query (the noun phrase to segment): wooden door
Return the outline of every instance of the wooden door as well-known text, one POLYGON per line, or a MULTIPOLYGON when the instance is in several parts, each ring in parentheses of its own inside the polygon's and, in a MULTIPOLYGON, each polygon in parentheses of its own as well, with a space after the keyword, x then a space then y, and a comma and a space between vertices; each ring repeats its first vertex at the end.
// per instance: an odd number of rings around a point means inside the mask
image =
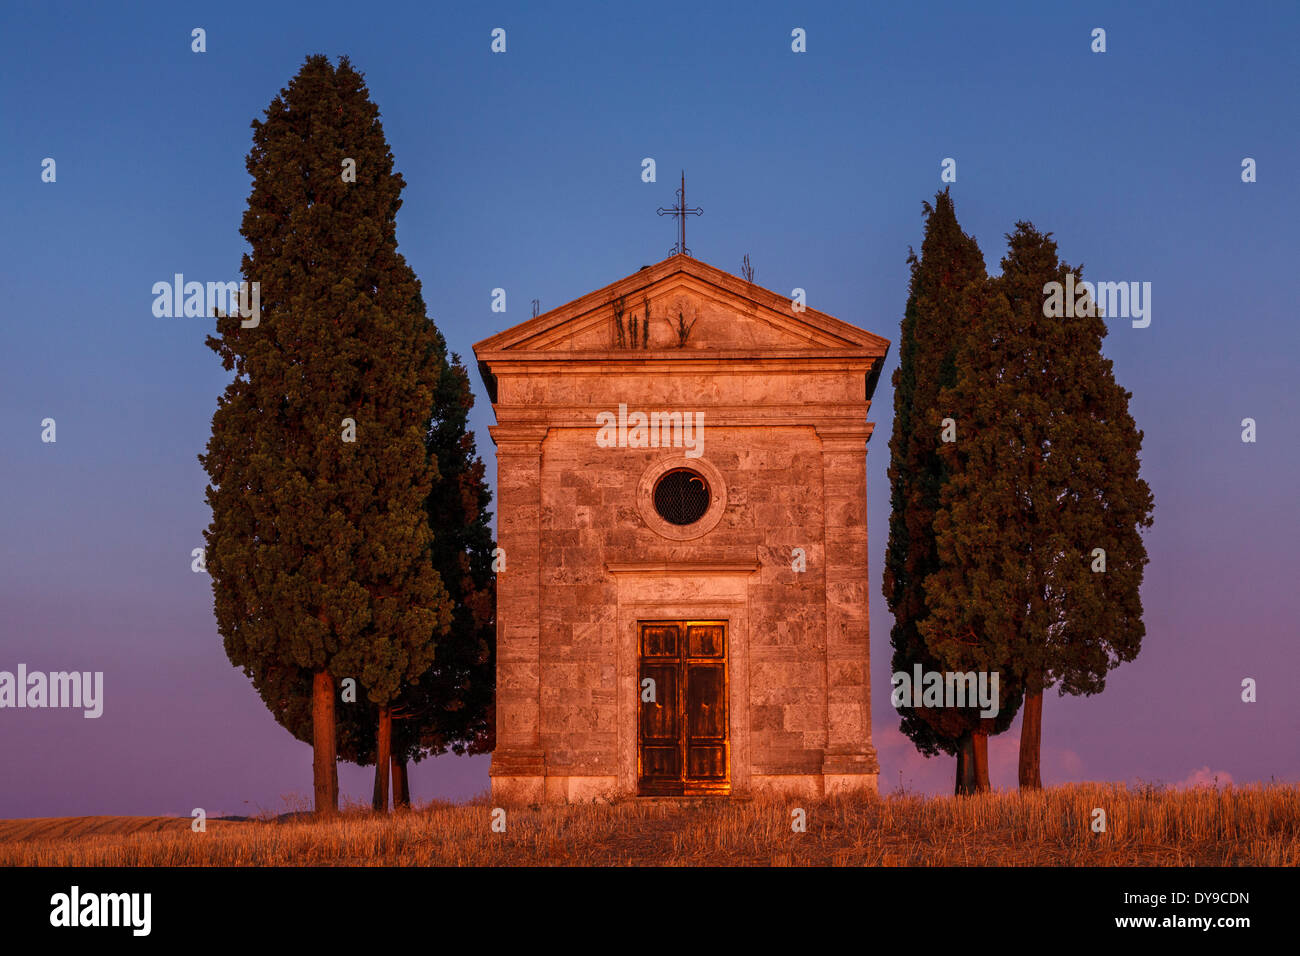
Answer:
POLYGON ((648 795, 686 795, 729 791, 729 757, 725 621, 672 621, 639 623, 639 679, 638 762, 639 792, 648 795))

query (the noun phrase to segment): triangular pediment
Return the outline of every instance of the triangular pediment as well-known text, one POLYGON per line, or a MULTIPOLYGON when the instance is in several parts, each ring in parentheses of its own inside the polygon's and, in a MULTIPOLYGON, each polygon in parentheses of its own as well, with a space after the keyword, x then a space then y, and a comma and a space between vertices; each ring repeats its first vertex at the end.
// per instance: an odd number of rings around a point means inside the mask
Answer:
POLYGON ((473 347, 480 359, 525 353, 605 353, 634 349, 658 355, 675 352, 683 357, 700 352, 752 353, 867 353, 884 357, 889 341, 811 308, 796 311, 790 299, 687 256, 675 256, 480 342, 473 347), (647 303, 651 318, 648 344, 641 337, 647 303), (634 322, 639 336, 635 347, 629 342, 634 322), (621 303, 623 334, 620 343, 618 309, 621 303), (683 341, 678 329, 683 325, 690 328, 683 341))

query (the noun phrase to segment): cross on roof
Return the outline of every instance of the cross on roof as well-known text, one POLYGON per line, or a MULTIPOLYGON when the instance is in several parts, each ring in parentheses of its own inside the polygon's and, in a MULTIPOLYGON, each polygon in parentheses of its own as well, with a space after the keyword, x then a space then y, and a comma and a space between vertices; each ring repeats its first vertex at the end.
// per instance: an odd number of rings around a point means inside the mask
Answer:
POLYGON ((679 236, 678 243, 670 250, 670 255, 691 255, 686 245, 685 231, 686 215, 702 215, 702 207, 690 208, 686 207, 684 170, 681 177, 681 186, 677 193, 678 201, 675 206, 668 208, 660 207, 657 211, 658 216, 671 215, 679 219, 679 236))

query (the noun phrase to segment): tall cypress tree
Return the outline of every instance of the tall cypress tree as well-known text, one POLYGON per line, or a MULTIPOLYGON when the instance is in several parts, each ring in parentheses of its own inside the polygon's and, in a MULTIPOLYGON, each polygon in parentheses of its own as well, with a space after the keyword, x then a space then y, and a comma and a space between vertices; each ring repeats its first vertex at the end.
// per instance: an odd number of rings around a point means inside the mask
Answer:
POLYGON ((218 318, 216 335, 206 341, 235 376, 220 399, 203 464, 212 480, 206 494, 214 516, 205 536, 218 625, 230 660, 251 676, 265 700, 311 674, 315 805, 320 813, 337 809, 335 679, 354 676, 379 710, 378 750, 386 767, 392 705, 404 683, 422 675, 434 660, 434 636, 450 626, 451 603, 431 559, 432 540, 425 509, 438 469, 426 446, 427 426, 441 372, 436 331, 426 317, 418 281, 397 250, 395 220, 403 185, 362 77, 344 57, 336 69, 325 56, 312 56, 253 125, 253 145, 245 164, 254 181, 240 232, 252 247, 241 263, 244 280, 260 284, 261 321, 245 328, 238 315, 218 318))
MULTIPOLYGON (((377 767, 379 712, 361 685, 355 700, 345 701, 336 708, 338 759, 375 768, 373 806, 379 811, 387 808, 381 800, 385 773, 391 773, 393 805, 410 805, 408 764, 441 753, 474 754, 491 752, 494 742, 495 632, 495 576, 491 568, 494 544, 488 523, 490 496, 467 416, 474 402, 468 376, 459 356, 453 354, 440 375, 426 442, 430 454, 439 464, 439 473, 426 504, 434 545, 430 556, 454 604, 450 631, 438 639, 434 664, 416 680, 405 684, 392 706, 391 758, 388 766, 377 767)), ((294 667, 268 669, 256 687, 276 719, 300 740, 312 741, 311 673, 294 667)), ((439 332, 439 354, 446 352, 439 332)))
MULTIPOLYGON (((890 442, 891 517, 884 572, 884 594, 895 621, 891 633, 893 671, 912 675, 917 664, 927 673, 950 670, 944 658, 929 648, 921 627, 929 613, 925 580, 940 567, 933 522, 949 472, 940 452, 942 419, 949 416, 937 404, 940 392, 956 380, 956 349, 970 327, 968 288, 985 279, 985 263, 976 241, 961 231, 947 188, 924 206, 926 221, 920 256, 910 255, 911 276, 908 301, 900 332, 900 363, 893 376, 895 414, 890 442)), ((1000 685, 1001 709, 995 721, 981 719, 978 708, 898 707, 901 729, 923 754, 950 753, 957 757, 955 792, 966 793, 988 788, 987 736, 1008 726, 1019 703, 1014 681, 1000 685)))
POLYGON ((1100 354, 1106 327, 1090 299, 1080 299, 1075 319, 1044 316, 1047 285, 1079 271, 1059 262, 1054 241, 1021 221, 1002 260, 1003 276, 985 283, 981 304, 970 312, 974 324, 957 351, 957 379, 940 397, 940 403, 959 411, 959 441, 940 450, 949 471, 934 521, 939 562, 927 583, 928 618, 919 626, 931 649, 949 660, 972 657, 984 666, 1002 666, 1017 675, 1026 692, 1020 756, 1020 786, 1041 788, 1040 756, 1042 690, 1058 683, 1062 693, 1091 694, 1104 690, 1106 671, 1137 656, 1144 630, 1139 589, 1147 556, 1139 530, 1152 524, 1151 490, 1139 476, 1140 434, 1127 408, 1130 395, 1116 384, 1111 363, 1100 354), (988 638, 974 649, 965 642, 972 633, 988 638))

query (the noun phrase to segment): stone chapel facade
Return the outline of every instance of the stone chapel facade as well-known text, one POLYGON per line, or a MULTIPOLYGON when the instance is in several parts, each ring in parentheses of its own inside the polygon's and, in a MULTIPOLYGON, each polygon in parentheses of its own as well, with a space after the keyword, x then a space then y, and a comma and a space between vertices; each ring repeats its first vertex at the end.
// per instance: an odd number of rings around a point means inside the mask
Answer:
POLYGON ((809 795, 876 787, 878 769, 870 718, 866 480, 867 415, 888 341, 691 258, 680 254, 478 343, 474 348, 496 415, 498 541, 506 565, 497 574, 497 745, 490 764, 494 801, 509 802, 577 801, 607 795, 745 794, 768 788, 809 795))

